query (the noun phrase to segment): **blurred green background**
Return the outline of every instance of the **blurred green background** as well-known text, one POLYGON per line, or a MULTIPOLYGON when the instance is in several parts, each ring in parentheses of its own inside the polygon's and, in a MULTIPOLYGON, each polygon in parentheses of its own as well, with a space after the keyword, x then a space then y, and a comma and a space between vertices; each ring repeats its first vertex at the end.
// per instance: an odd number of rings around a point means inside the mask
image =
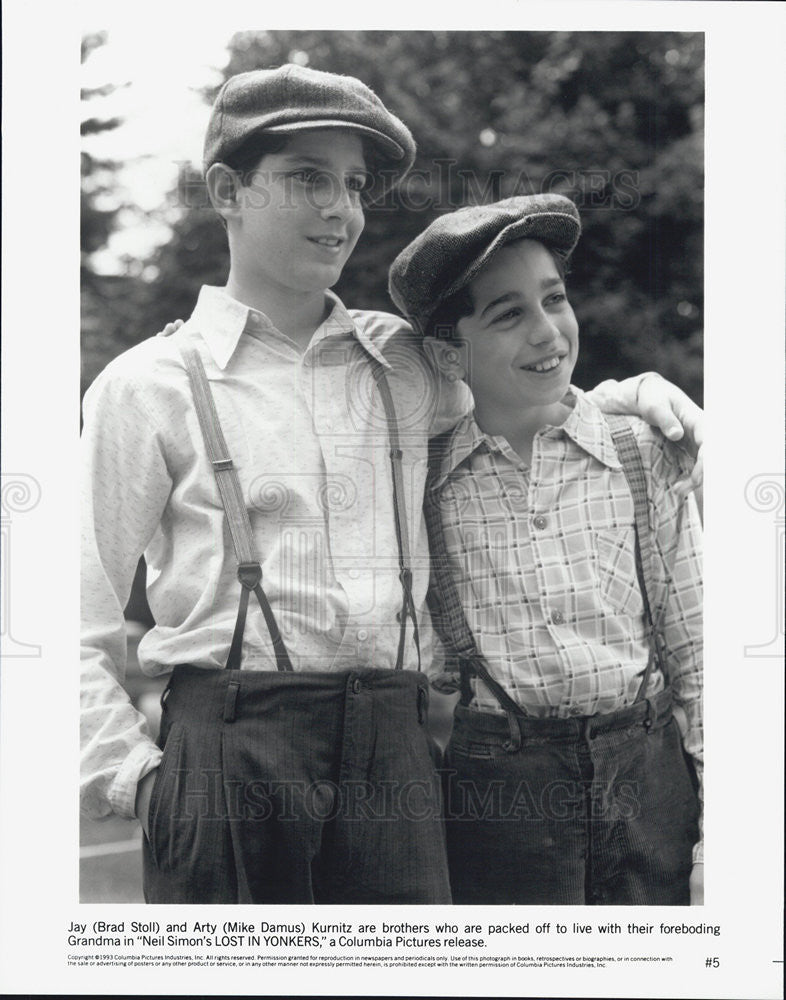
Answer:
MULTIPOLYGON (((515 194, 552 190, 572 197, 581 211, 585 233, 574 258, 569 292, 582 329, 582 354, 574 381, 587 388, 601 379, 655 368, 702 403, 703 211, 703 34, 668 32, 292 31, 240 32, 229 40, 225 75, 295 60, 314 68, 359 76, 410 126, 418 144, 418 159, 401 194, 368 211, 365 232, 336 289, 350 307, 393 309, 386 290, 387 267, 399 250, 443 210, 515 194)), ((119 164, 82 153, 82 300, 83 390, 112 357, 159 330, 169 320, 190 315, 201 283, 223 284, 229 265, 224 233, 204 196, 196 165, 181 168, 181 186, 164 213, 148 212, 152 224, 165 216, 172 237, 143 260, 127 260, 116 274, 97 273, 93 257, 123 220, 123 202, 113 190, 119 164)), ((120 127, 121 119, 95 116, 90 100, 111 90, 112 84, 84 92, 83 134, 87 137, 120 127)), ((83 39, 83 62, 106 40, 99 34, 83 39)), ((204 93, 207 108, 216 88, 204 93)))

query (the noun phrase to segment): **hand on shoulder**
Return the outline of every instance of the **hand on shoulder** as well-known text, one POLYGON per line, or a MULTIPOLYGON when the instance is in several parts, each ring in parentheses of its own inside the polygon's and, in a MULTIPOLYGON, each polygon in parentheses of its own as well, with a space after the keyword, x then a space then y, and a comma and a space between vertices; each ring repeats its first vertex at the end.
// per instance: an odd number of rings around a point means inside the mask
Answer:
POLYGON ((686 393, 656 373, 648 372, 622 381, 607 380, 587 394, 604 412, 637 415, 657 429, 671 442, 678 442, 694 460, 693 468, 688 476, 675 487, 678 493, 686 494, 699 488, 703 481, 704 414, 702 409, 688 397, 686 393))
POLYGON ((184 321, 181 319, 177 319, 167 323, 163 329, 156 334, 156 336, 163 337, 170 336, 183 326, 184 321))

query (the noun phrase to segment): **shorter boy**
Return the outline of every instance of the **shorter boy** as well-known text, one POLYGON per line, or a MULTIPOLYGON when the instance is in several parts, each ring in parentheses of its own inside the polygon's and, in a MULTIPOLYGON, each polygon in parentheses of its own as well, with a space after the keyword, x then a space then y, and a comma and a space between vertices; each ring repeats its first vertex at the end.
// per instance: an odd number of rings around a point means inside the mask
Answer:
POLYGON ((674 487, 689 471, 685 453, 640 419, 614 423, 569 382, 578 354, 578 325, 565 293, 565 265, 581 233, 578 212, 568 198, 550 195, 519 197, 442 216, 401 253, 391 268, 390 294, 419 333, 456 339, 476 407, 432 452, 432 476, 426 499, 432 554, 434 619, 458 669, 461 692, 445 762, 449 860, 454 903, 539 904, 684 904, 701 900, 701 846, 696 776, 702 773, 702 664, 701 531, 695 500, 674 487), (685 754, 672 703, 683 718, 685 754))

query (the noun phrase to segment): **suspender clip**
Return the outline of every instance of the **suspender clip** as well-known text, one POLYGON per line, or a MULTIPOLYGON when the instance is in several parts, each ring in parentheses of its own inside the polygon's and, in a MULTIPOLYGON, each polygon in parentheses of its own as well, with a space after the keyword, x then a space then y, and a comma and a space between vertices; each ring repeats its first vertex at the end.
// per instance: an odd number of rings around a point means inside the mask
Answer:
POLYGON ((260 582, 262 577, 262 572, 260 564, 255 562, 246 562, 238 564, 237 575, 238 579, 242 586, 249 590, 254 590, 260 582))
POLYGON ((231 458, 213 460, 212 465, 216 472, 222 471, 226 471, 233 468, 233 462, 231 458))
POLYGON ((394 460, 399 460, 403 457, 403 453, 402 449, 398 448, 391 448, 389 454, 390 458, 394 460))

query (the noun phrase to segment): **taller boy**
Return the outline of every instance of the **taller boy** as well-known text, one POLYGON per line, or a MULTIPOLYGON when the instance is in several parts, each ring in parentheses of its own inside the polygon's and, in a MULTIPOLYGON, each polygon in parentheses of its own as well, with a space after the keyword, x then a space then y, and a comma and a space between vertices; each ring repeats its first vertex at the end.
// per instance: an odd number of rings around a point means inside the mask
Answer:
MULTIPOLYGON (((287 66, 232 77, 217 96, 205 139, 205 168, 209 197, 226 224, 232 265, 226 289, 203 288, 193 316, 176 335, 149 340, 108 366, 85 398, 87 513, 84 522, 84 801, 95 814, 111 809, 147 820, 144 879, 149 902, 449 902, 439 796, 424 725, 428 683, 419 673, 407 572, 399 569, 386 413, 371 376, 391 369, 381 350, 395 333, 399 351, 419 357, 400 337, 404 323, 391 316, 348 312, 330 292, 363 229, 363 192, 377 193, 411 167, 415 147, 410 133, 359 80, 287 66), (253 551, 261 563, 263 587, 287 649, 279 658, 253 595, 237 662, 227 663, 242 591, 229 525, 203 438, 183 358, 193 348, 203 363, 250 523, 253 551), (167 695, 162 728, 163 758, 117 684, 124 660, 122 616, 135 564, 143 550, 147 558, 150 602, 157 625, 140 645, 140 662, 148 674, 174 670, 167 695)), ((392 371, 389 379, 406 444, 399 507, 415 514, 413 538, 419 538, 421 484, 412 471, 436 407, 432 397, 423 405, 423 377, 407 387, 392 371)), ((427 568, 422 557, 413 592, 418 606, 424 599, 427 568)))
POLYGON ((83 519, 83 808, 90 815, 138 815, 145 826, 145 893, 151 902, 448 902, 449 896, 439 796, 425 725, 427 685, 418 665, 430 656, 430 633, 421 617, 428 577, 427 543, 420 509, 425 481, 427 436, 454 423, 467 406, 460 383, 440 382, 406 323, 385 313, 349 312, 330 291, 363 229, 363 200, 381 193, 405 173, 415 156, 412 136, 371 91, 356 79, 288 66, 233 76, 218 94, 206 138, 205 167, 210 199, 227 226, 231 267, 226 289, 203 288, 192 317, 175 335, 148 340, 111 363, 85 396, 85 511, 83 519), (157 623, 138 650, 145 673, 171 673, 160 736, 163 757, 121 687, 125 662, 123 615, 138 557, 144 552, 148 565, 148 597, 157 623))

